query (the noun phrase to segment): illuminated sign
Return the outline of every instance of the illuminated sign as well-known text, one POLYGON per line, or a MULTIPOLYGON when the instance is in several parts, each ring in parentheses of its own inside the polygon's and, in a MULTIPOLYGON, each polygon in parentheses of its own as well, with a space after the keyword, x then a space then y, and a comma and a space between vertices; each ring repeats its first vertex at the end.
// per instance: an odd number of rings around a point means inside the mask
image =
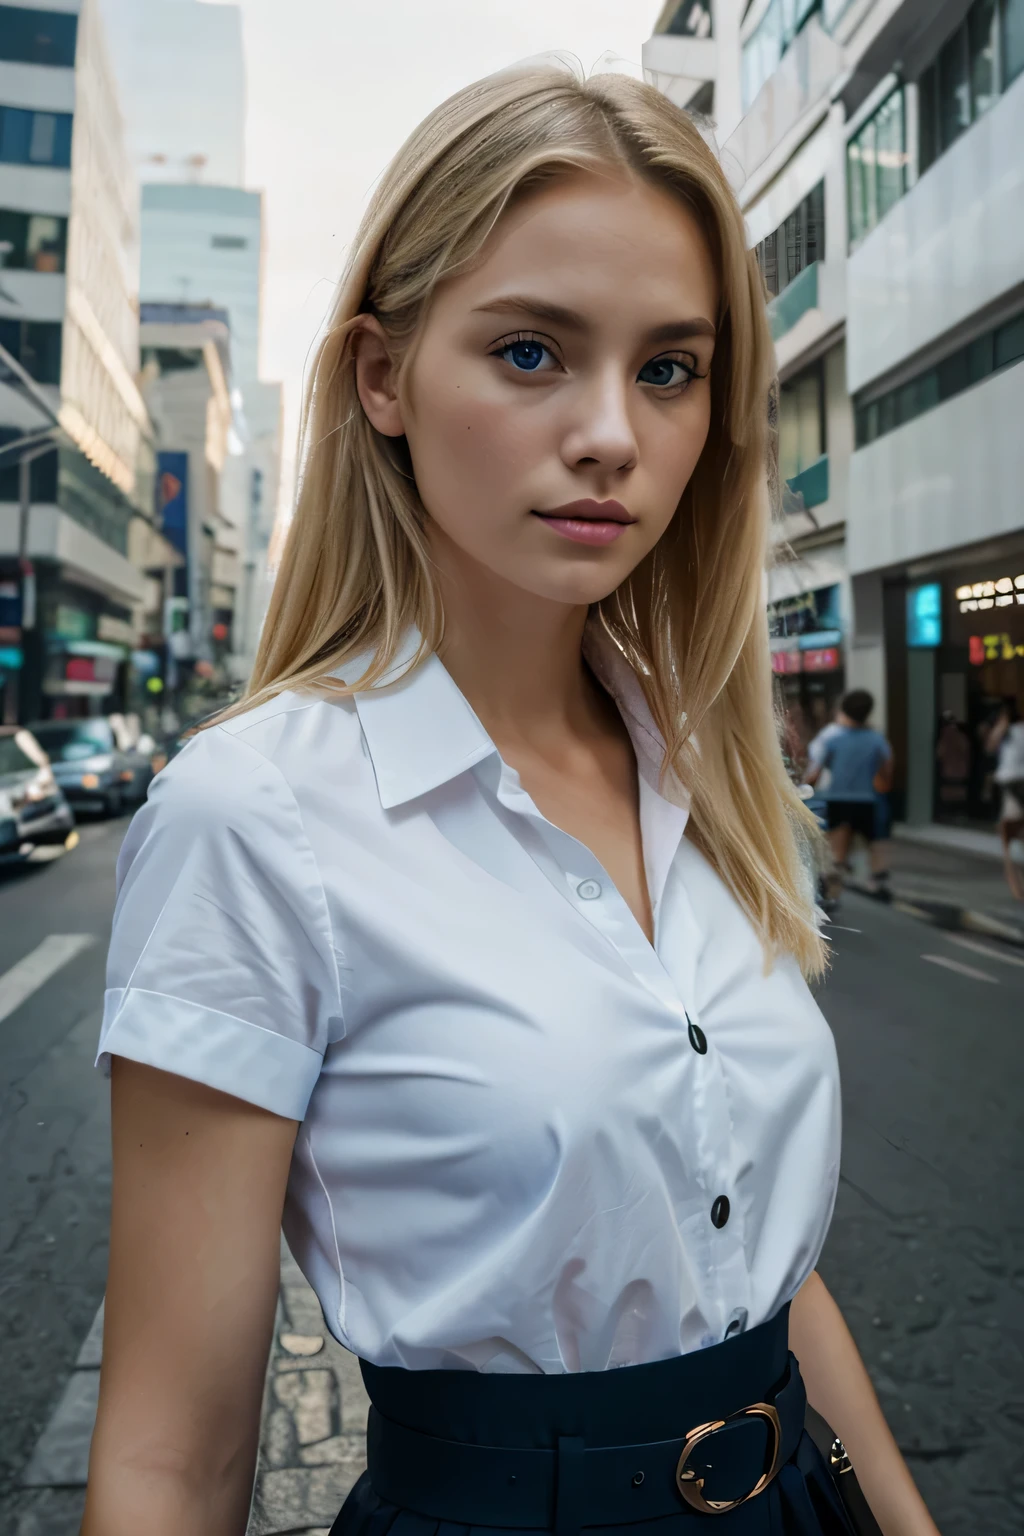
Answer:
POLYGON ((1012 660, 1024 658, 1024 644, 1015 643, 1006 633, 981 636, 975 635, 969 636, 969 660, 971 664, 980 666, 988 662, 1002 660, 1012 660))
POLYGON ((777 675, 788 675, 799 674, 802 669, 803 656, 799 650, 780 650, 772 652, 772 670, 777 675))
POLYGON ((1024 573, 1013 577, 1005 575, 996 579, 975 582, 957 587, 956 594, 961 614, 1017 605, 1024 606, 1024 573))
POLYGON ((930 583, 909 588, 907 594, 907 646, 913 648, 934 648, 940 645, 942 640, 942 621, 941 588, 940 583, 930 583))
POLYGON ((803 668, 804 672, 813 672, 820 673, 837 671, 840 665, 838 647, 828 647, 826 648, 806 650, 802 654, 803 668))

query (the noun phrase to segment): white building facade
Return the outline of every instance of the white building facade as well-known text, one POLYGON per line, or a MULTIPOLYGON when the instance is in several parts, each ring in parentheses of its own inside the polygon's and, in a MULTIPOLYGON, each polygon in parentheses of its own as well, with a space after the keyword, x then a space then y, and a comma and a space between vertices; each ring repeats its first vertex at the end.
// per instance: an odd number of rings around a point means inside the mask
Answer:
MULTIPOLYGON (((214 310, 225 316, 230 330, 232 422, 225 465, 218 473, 217 542, 209 608, 189 616, 188 631, 194 638, 196 663, 205 669, 212 655, 220 686, 238 686, 250 671, 268 597, 266 519, 276 517, 280 480, 281 391, 260 378, 259 356, 262 291, 263 195, 243 187, 245 78, 240 9, 236 6, 199 4, 197 0, 101 0, 110 19, 117 18, 118 38, 115 53, 141 192, 141 299, 145 309, 214 310)), ((181 433, 166 410, 161 420, 158 465, 182 451, 181 433)))
POLYGON ((1003 699, 1024 710, 1024 448, 1019 426, 1024 400, 1024 168, 1024 0, 685 0, 667 6, 644 53, 648 78, 709 124, 741 202, 767 285, 780 377, 780 461, 786 484, 777 563, 768 575, 774 663, 790 715, 805 737, 824 721, 844 687, 868 686, 896 751, 895 811, 912 822, 992 820, 995 802, 983 728, 1003 699))
POLYGON ((152 449, 145 406, 138 389, 138 226, 136 194, 96 0, 25 0, 19 7, 0 6, 0 344, 19 369, 0 372, 0 459, 0 685, 7 715, 25 719, 78 715, 126 705, 136 612, 144 582, 130 555, 133 520, 152 518, 152 449), (17 440, 50 430, 52 439, 38 442, 24 505, 17 440))

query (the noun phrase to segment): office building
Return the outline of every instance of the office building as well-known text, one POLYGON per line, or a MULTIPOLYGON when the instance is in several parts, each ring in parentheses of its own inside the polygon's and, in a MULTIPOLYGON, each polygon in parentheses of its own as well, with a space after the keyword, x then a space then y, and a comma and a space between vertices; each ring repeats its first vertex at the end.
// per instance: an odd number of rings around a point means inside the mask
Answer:
POLYGON ((911 823, 992 821, 997 811, 985 727, 1003 699, 1024 707, 1024 443, 1019 428, 1024 406, 1024 224, 1024 0, 711 0, 698 4, 667 5, 644 53, 648 76, 715 133, 724 167, 736 187, 766 283, 780 377, 779 448, 785 491, 769 591, 774 663, 785 700, 805 735, 821 722, 843 686, 870 687, 895 750, 894 810, 911 823))
POLYGON ((132 520, 152 518, 152 447, 146 409, 137 386, 138 203, 96 0, 28 2, 0 10, 0 347, 0 433, 0 557, 0 686, 7 718, 65 717, 124 705, 129 679, 135 609, 143 597, 143 578, 131 559, 132 520))

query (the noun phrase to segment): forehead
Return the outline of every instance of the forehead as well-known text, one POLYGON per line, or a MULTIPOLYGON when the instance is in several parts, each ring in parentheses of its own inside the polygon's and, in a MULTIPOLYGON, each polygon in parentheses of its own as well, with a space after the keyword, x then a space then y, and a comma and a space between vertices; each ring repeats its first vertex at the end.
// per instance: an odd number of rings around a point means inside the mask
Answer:
POLYGON ((715 320, 719 285, 707 239, 697 217, 685 203, 668 191, 625 173, 579 171, 520 198, 501 218, 473 268, 445 285, 450 303, 474 305, 508 293, 528 292, 576 309, 593 309, 596 316, 629 313, 642 325, 686 313, 715 320))

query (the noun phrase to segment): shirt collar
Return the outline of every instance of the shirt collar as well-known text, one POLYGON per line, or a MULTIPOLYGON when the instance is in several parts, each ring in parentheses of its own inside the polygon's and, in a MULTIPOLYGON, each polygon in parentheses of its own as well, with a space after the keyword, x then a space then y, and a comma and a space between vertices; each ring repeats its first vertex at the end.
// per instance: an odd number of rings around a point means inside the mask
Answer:
MULTIPOLYGON (((354 702, 375 774, 381 805, 386 809, 396 808, 446 783, 498 751, 484 727, 436 654, 431 654, 411 670, 407 670, 421 642, 419 632, 411 627, 403 638, 391 668, 376 686, 354 694, 354 702)), ((665 747, 631 665, 597 621, 589 621, 585 631, 584 654, 595 675, 618 704, 637 755, 639 771, 651 787, 658 790, 665 747)), ((372 652, 363 652, 338 669, 338 675, 356 684, 372 662, 372 652)), ((676 805, 686 810, 689 797, 672 775, 661 792, 676 805)))

